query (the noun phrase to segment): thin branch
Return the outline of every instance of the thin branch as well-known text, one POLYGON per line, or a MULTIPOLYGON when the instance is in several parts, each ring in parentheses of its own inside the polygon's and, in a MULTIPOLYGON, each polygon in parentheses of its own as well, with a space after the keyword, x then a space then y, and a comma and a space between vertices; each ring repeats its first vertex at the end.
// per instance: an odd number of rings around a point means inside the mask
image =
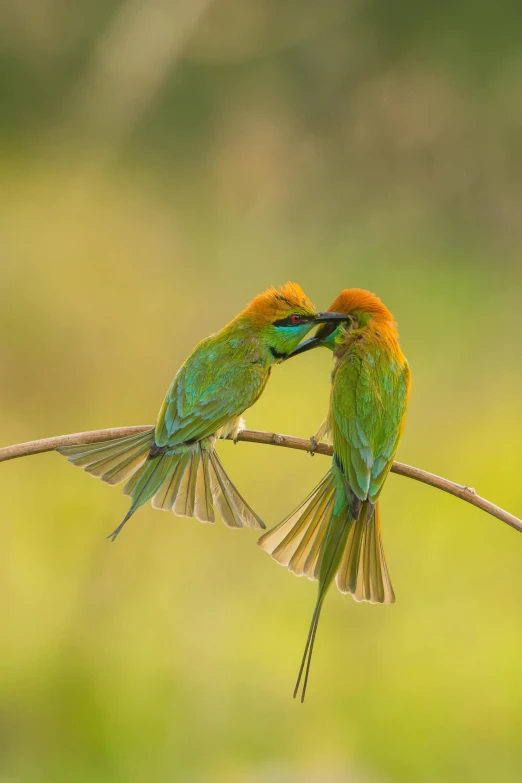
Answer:
POLYGON ((116 428, 85 432, 59 436, 27 442, 6 447, 0 449, 0 462, 55 450, 57 448, 69 445, 84 444, 88 444, 110 440, 114 438, 126 437, 139 432, 152 429, 153 425, 147 426, 136 426, 116 428))
MULTIPOLYGON (((75 444, 89 444, 127 436, 152 429, 153 425, 145 425, 98 430, 53 437, 0 448, 0 462, 54 450, 59 447, 75 444)), ((395 473, 423 483, 453 495, 481 509, 522 533, 522 521, 508 512, 476 494, 473 488, 457 484, 451 481, 420 469, 395 461, 391 469, 395 473)), ((307 439, 261 431, 244 430, 239 433, 238 440, 242 441, 276 446, 310 452, 312 443, 307 439)), ((320 443, 314 451, 318 454, 332 456, 333 450, 329 444, 320 443)))

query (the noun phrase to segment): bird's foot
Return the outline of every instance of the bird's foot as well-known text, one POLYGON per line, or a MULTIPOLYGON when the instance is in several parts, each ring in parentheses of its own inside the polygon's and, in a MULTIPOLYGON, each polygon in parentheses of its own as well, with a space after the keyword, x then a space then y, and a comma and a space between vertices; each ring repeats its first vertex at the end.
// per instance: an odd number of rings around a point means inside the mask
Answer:
POLYGON ((310 451, 309 449, 310 456, 314 456, 317 449, 318 445, 316 438, 313 434, 310 438, 310 442, 311 446, 310 451))

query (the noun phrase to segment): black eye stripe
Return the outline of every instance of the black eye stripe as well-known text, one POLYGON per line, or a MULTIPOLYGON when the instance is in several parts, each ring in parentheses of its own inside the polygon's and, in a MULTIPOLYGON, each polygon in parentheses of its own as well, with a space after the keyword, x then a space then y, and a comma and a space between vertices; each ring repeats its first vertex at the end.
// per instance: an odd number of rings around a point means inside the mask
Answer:
POLYGON ((288 326, 292 327, 299 326, 305 323, 309 322, 310 318, 296 313, 282 319, 277 320, 273 322, 273 326, 288 326), (298 314, 299 318, 298 322, 293 322, 292 320, 298 314))

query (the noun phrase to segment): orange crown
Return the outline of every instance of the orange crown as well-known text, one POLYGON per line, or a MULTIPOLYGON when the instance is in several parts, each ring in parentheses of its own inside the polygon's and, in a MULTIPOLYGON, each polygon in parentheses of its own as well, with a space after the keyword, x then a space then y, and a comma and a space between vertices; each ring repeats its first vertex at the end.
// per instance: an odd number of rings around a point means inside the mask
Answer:
POLYGON ((243 312, 243 314, 260 324, 270 323, 279 318, 283 318, 293 312, 308 316, 316 314, 317 310, 304 293, 300 286, 295 283, 289 282, 279 288, 272 287, 256 296, 248 305, 243 312))
POLYGON ((348 314, 352 314, 357 311, 361 311, 370 315, 376 320, 382 322, 387 321, 395 325, 394 319, 391 313, 376 295, 363 289, 352 288, 343 290, 330 306, 328 311, 348 314))

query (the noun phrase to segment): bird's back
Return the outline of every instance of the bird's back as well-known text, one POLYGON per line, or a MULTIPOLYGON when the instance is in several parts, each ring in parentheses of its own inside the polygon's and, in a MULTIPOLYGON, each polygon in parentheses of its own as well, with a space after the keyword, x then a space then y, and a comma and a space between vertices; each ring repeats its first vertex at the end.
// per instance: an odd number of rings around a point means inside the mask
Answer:
POLYGON ((243 327, 233 329, 232 323, 218 333, 201 341, 177 373, 168 391, 158 417, 155 434, 157 446, 172 446, 209 437, 255 402, 261 393, 268 379, 269 369, 262 360, 258 343, 254 335, 243 327))
POLYGON ((348 481, 351 490, 360 501, 368 500, 375 502, 381 490, 398 446, 403 427, 409 393, 410 377, 409 367, 397 341, 379 339, 379 335, 370 332, 353 342, 339 359, 333 375, 330 408, 330 418, 336 463, 348 481))

